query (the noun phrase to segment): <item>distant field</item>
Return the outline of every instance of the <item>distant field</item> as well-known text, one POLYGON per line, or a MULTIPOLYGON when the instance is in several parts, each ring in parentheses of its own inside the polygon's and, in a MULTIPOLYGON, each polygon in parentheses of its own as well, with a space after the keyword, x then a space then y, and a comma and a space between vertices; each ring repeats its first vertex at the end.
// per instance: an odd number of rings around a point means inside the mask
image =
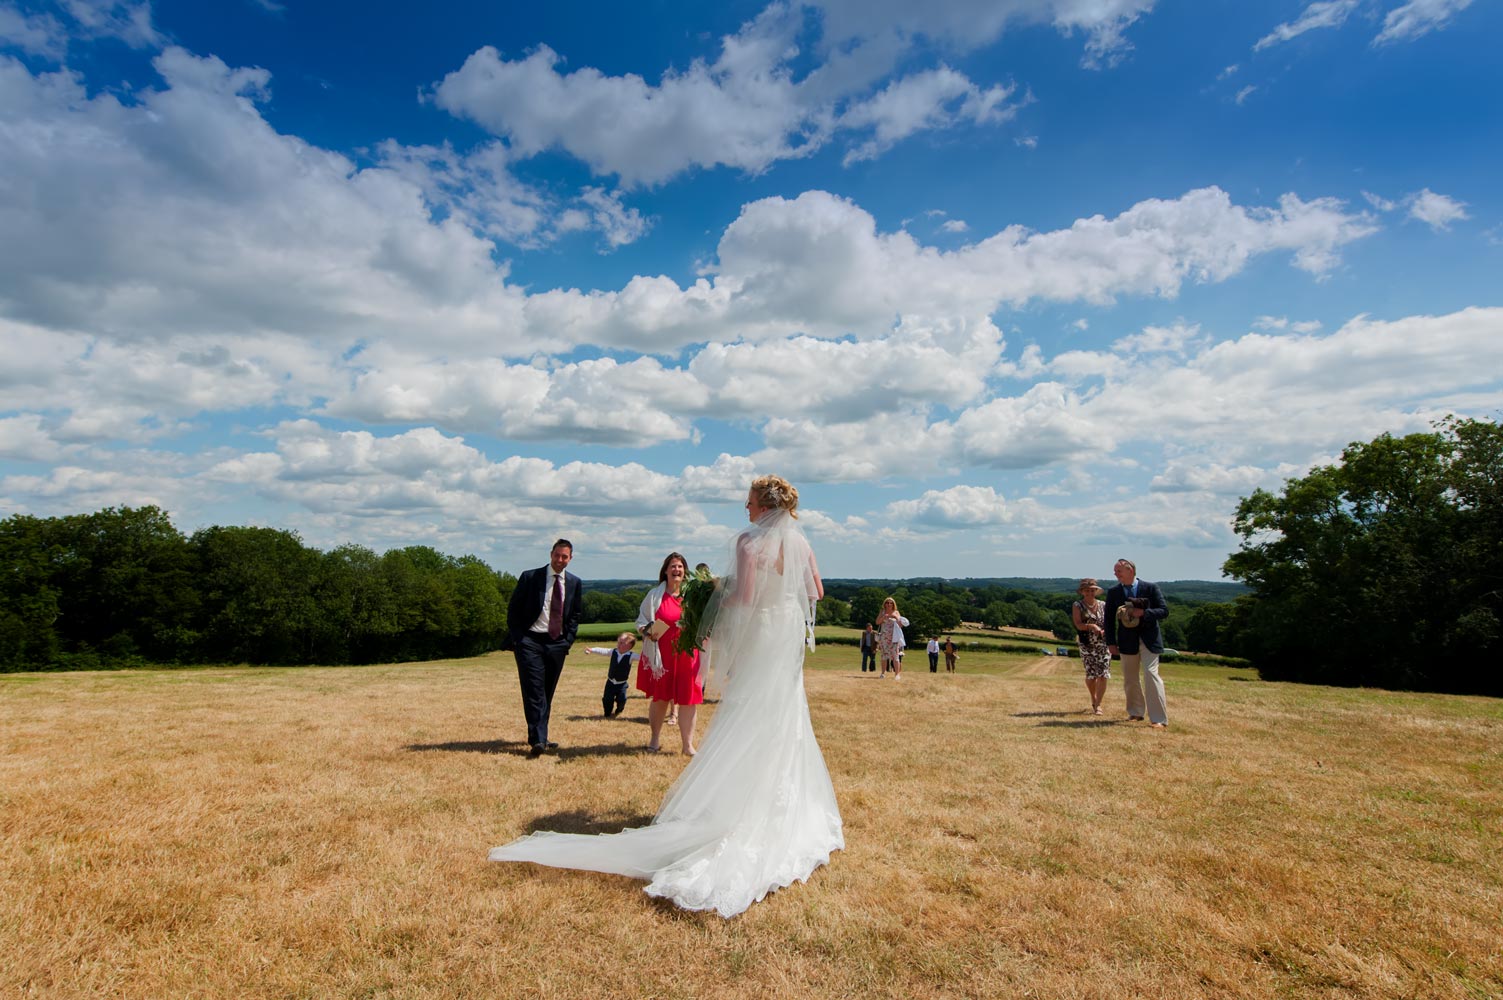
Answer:
POLYGON ((1105 720, 1086 716, 1078 661, 978 652, 963 655, 956 677, 911 666, 901 682, 859 674, 855 649, 830 644, 814 652, 805 683, 845 819, 848 845, 829 866, 728 922, 652 901, 630 879, 486 863, 486 849, 537 828, 607 831, 647 821, 685 761, 676 754, 646 755, 645 702, 633 698, 623 719, 599 719, 604 663, 576 652, 565 672, 554 717, 558 756, 526 760, 514 667, 506 654, 465 661, 344 668, 235 668, 0 676, 0 997, 245 998, 886 997, 1503 998, 1503 702, 1262 683, 1245 671, 1181 664, 1166 668, 1173 728, 1162 734, 1122 720, 1120 680, 1112 681, 1105 720))

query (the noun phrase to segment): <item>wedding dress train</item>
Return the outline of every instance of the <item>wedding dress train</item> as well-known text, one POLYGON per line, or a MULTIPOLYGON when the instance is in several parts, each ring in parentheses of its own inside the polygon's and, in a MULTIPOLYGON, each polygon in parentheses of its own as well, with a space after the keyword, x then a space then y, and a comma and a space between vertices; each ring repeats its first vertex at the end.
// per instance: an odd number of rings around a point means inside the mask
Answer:
POLYGON ((711 686, 724 685, 720 704, 696 754, 667 795, 652 825, 604 835, 537 832, 489 852, 492 861, 527 861, 550 866, 619 874, 649 881, 644 891, 690 910, 711 910, 732 917, 775 890, 805 879, 844 845, 842 823, 831 781, 812 728, 801 674, 815 588, 807 541, 786 511, 774 510, 760 518, 733 546, 733 569, 723 580, 710 615, 712 633, 706 669, 712 672, 711 686))

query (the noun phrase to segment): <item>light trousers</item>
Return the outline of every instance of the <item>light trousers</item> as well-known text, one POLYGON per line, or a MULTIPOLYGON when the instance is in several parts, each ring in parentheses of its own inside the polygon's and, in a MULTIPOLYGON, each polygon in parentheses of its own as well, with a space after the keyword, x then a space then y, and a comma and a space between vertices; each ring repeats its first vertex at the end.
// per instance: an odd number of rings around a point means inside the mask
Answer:
POLYGON ((1124 679, 1125 699, 1128 716, 1145 717, 1152 723, 1167 724, 1167 711, 1165 691, 1159 672, 1159 654, 1142 648, 1138 653, 1120 653, 1124 679), (1146 683, 1140 682, 1140 672, 1146 676, 1146 683))

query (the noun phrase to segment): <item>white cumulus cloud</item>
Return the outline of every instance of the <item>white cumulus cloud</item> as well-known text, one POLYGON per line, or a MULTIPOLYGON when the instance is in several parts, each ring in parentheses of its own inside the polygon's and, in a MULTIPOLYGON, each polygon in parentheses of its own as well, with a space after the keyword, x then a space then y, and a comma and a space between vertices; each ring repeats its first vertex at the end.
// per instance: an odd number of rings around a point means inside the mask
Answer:
POLYGON ((888 504, 887 511, 894 518, 920 525, 929 525, 948 528, 1007 524, 1015 518, 1016 512, 1006 499, 992 488, 961 485, 942 490, 926 490, 918 499, 898 501, 888 504))
POLYGON ((1465 203, 1431 191, 1426 188, 1406 198, 1408 217, 1426 224, 1436 231, 1447 230, 1453 222, 1469 219, 1465 203))

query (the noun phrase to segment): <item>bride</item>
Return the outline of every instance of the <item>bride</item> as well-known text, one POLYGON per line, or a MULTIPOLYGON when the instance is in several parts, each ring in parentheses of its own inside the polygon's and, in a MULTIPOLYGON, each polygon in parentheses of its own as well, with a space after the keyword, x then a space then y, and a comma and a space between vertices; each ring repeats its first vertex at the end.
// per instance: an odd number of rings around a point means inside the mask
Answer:
POLYGON ((746 506, 751 524, 732 542, 729 567, 707 609, 701 634, 713 633, 706 657, 707 687, 723 688, 720 704, 697 753, 670 790, 652 824, 603 836, 538 832, 490 851, 489 860, 531 862, 551 866, 620 874, 649 881, 644 891, 690 910, 712 910, 731 918, 778 888, 806 879, 844 845, 842 823, 829 774, 813 733, 802 681, 802 665, 817 602, 824 592, 812 550, 795 520, 799 492, 781 476, 764 476, 752 481, 746 506))

